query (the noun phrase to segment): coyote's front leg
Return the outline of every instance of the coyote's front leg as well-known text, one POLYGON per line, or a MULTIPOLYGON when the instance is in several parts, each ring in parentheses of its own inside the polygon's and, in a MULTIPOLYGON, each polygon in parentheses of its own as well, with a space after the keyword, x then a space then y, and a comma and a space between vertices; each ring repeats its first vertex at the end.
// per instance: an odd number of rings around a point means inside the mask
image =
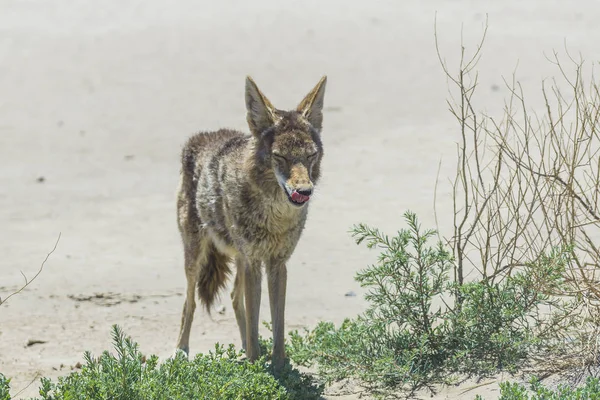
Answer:
POLYGON ((273 345, 272 362, 275 369, 279 369, 283 367, 285 358, 285 346, 284 342, 285 338, 284 331, 285 304, 287 276, 287 269, 285 264, 280 262, 272 262, 267 265, 268 288, 269 292, 270 306, 273 335, 273 345))
POLYGON ((261 281, 262 277, 261 270, 261 262, 247 261, 244 270, 245 301, 246 307, 246 352, 247 358, 251 361, 255 361, 260 355, 260 350, 258 336, 259 316, 261 297, 261 281))

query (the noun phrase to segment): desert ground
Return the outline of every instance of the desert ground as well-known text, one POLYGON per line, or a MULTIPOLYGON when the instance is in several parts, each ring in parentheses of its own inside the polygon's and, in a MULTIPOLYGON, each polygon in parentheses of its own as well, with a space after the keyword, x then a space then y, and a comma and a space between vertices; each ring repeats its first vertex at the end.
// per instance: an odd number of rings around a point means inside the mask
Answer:
MULTIPOLYGON (((117 323, 140 344, 142 351, 168 358, 173 352, 179 328, 185 284, 182 247, 175 219, 175 192, 178 180, 180 151, 185 139, 197 131, 229 127, 247 131, 243 93, 245 75, 251 75, 277 108, 293 108, 325 73, 328 77, 322 138, 325 148, 322 179, 311 202, 307 228, 289 264, 286 330, 312 327, 320 320, 341 321, 364 310, 363 293, 353 274, 376 260, 376 253, 354 243, 348 232, 354 223, 365 222, 391 233, 403 227, 402 213, 410 209, 418 214, 424 227, 435 227, 432 197, 441 160, 437 205, 439 229, 443 235, 451 235, 452 201, 447 180, 453 176, 456 144, 460 134, 447 106, 447 83, 434 48, 434 18, 442 55, 455 71, 462 39, 468 52, 474 50, 489 17, 488 35, 479 67, 478 107, 493 115, 500 112, 508 93, 501 79, 515 76, 522 82, 531 109, 541 109, 541 81, 559 73, 546 57, 565 48, 591 62, 600 60, 600 3, 590 0, 426 1, 320 1, 288 2, 272 0, 204 2, 195 1, 117 0, 93 1, 3 0, 0 4, 0 292, 3 298, 22 284, 23 276, 32 277, 60 234, 61 239, 37 280, 0 308, 0 371, 12 378, 13 394, 20 398, 37 395, 38 377, 66 375, 88 349, 96 354, 111 347, 110 326, 117 323), (27 346, 30 340, 44 342, 27 346)), ((227 290, 211 317, 198 308, 191 336, 191 355, 211 349, 215 342, 240 344, 227 290)), ((472 398, 478 393, 491 400, 499 395, 494 382, 463 394, 463 388, 442 388, 435 399, 472 398)), ((264 284, 261 320, 269 320, 268 298, 264 284)))

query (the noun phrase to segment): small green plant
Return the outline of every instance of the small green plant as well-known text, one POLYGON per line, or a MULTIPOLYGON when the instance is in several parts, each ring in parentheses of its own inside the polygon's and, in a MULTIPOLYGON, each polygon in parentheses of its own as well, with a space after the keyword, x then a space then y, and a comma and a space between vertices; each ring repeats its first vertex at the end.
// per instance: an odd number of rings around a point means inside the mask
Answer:
MULTIPOLYGON (((40 400, 91 400, 100 399, 123 400, 248 399, 254 398, 280 400, 307 399, 318 399, 322 391, 322 387, 313 383, 311 378, 302 374, 288 365, 276 378, 264 358, 252 363, 240 359, 242 354, 231 345, 227 349, 216 343, 215 350, 205 354, 199 354, 191 361, 180 353, 160 364, 157 356, 146 357, 139 350, 137 344, 123 334, 123 332, 115 325, 112 333, 116 357, 106 351, 96 358, 87 351, 84 356, 85 363, 80 371, 61 378, 55 383, 45 378, 41 379, 40 400)), ((8 387, 7 381, 4 386, 8 387)))
POLYGON ((400 231, 396 237, 390 237, 364 225, 357 226, 353 233, 357 243, 365 242, 369 248, 381 248, 378 264, 360 271, 356 278, 368 291, 366 297, 370 305, 365 314, 352 320, 348 319, 337 329, 332 323, 322 322, 312 331, 303 336, 296 332, 292 332, 288 352, 294 362, 305 365, 318 364, 319 372, 328 382, 349 377, 356 377, 369 386, 386 388, 404 386, 417 387, 430 378, 430 374, 443 364, 443 341, 446 315, 442 309, 432 310, 432 303, 440 298, 449 288, 448 272, 452 266, 452 256, 440 245, 434 248, 427 247, 428 240, 436 234, 434 230, 421 231, 416 216, 408 211, 404 216, 410 229, 400 231))
POLYGON ((522 365, 530 354, 543 349, 553 337, 554 330, 562 328, 560 324, 547 324, 549 315, 540 315, 540 308, 546 306, 553 306, 557 313, 569 308, 566 304, 550 294, 562 291, 565 284, 563 273, 568 260, 569 248, 553 249, 549 254, 542 254, 536 262, 525 264, 520 271, 514 273, 497 283, 484 280, 457 285, 453 285, 453 291, 458 291, 462 300, 461 306, 451 310, 449 318, 452 326, 448 336, 449 342, 444 346, 457 350, 447 366, 454 364, 454 369, 462 372, 480 374, 487 372, 492 373, 499 369, 513 370, 522 365))
POLYGON ((555 390, 550 389, 542 385, 537 381, 533 381, 530 386, 530 391, 523 384, 517 383, 504 382, 500 384, 501 394, 499 400, 595 400, 600 399, 600 382, 598 378, 593 377, 589 377, 584 385, 576 388, 572 388, 563 384, 559 385, 555 390))
POLYGON ((1 372, 0 375, 0 400, 10 400, 11 398, 9 391, 10 391, 10 379, 6 378, 1 372))

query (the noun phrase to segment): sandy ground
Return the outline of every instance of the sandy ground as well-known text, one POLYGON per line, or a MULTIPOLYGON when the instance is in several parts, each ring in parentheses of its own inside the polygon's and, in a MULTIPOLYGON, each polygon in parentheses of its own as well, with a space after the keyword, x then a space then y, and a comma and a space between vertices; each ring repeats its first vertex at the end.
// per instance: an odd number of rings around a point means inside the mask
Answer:
MULTIPOLYGON (((110 325, 118 324, 138 341, 143 351, 166 357, 173 351, 180 323, 184 284, 181 245, 176 226, 174 195, 177 183, 179 150, 186 138, 197 130, 224 127, 246 129, 243 93, 244 78, 249 73, 279 108, 292 108, 323 74, 329 75, 323 137, 326 153, 323 178, 311 206, 308 226, 290 263, 286 322, 288 330, 312 326, 319 320, 340 321, 365 309, 361 289, 353 279, 354 273, 376 259, 376 254, 354 244, 348 232, 353 223, 366 222, 392 233, 402 226, 402 214, 407 208, 418 213, 424 226, 434 227, 433 193, 438 163, 442 159, 441 180, 451 177, 458 132, 446 105, 446 83, 435 52, 433 30, 436 11, 441 49, 450 63, 457 61, 462 25, 466 47, 474 48, 488 12, 490 27, 481 65, 478 104, 492 114, 498 112, 508 91, 502 88, 502 76, 510 76, 518 63, 517 76, 523 83, 533 109, 539 109, 541 80, 557 73, 543 55, 563 48, 565 39, 573 52, 581 51, 587 61, 600 59, 600 3, 590 0, 572 2, 541 0, 489 2, 464 0, 348 2, 343 0, 291 2, 266 1, 169 2, 130 0, 81 1, 5 0, 0 3, 0 293, 2 297, 22 284, 21 272, 31 277, 61 231, 63 237, 38 280, 3 306, 0 315, 0 371, 13 378, 14 394, 40 374, 53 377, 68 373, 86 349, 96 353, 110 347, 110 325), (25 346, 31 338, 45 343, 25 346)), ((240 344, 227 293, 222 296, 225 312, 212 318, 198 310, 191 337, 191 353, 209 350, 215 342, 240 344)), ((499 394, 494 383, 463 394, 464 387, 443 389, 435 398, 472 398, 478 392, 493 400, 499 394)), ((449 235, 451 200, 447 187, 442 186, 437 196, 441 230, 449 235)), ((36 381, 17 398, 36 395, 36 381)), ((265 320, 269 314, 265 300, 260 314, 265 320)))

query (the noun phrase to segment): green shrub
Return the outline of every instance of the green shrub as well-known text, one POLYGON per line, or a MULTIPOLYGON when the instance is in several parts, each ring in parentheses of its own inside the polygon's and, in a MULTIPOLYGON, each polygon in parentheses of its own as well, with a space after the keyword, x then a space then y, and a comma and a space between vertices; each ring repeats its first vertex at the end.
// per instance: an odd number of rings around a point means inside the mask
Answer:
MULTIPOLYGON (((598 378, 590 377, 586 381, 585 385, 577 388, 572 388, 566 385, 560 385, 554 390, 545 387, 538 382, 535 381, 531 384, 529 392, 523 384, 506 382, 500 383, 501 394, 499 400, 595 400, 600 399, 600 382, 598 378)), ((475 399, 483 400, 480 395, 475 399)))
POLYGON ((312 330, 304 333, 292 332, 288 346, 288 353, 294 362, 308 366, 317 363, 319 374, 329 382, 350 377, 357 378, 373 389, 391 390, 398 389, 411 389, 444 381, 450 374, 485 375, 501 370, 514 370, 524 363, 539 341, 536 328, 539 307, 550 299, 539 287, 541 280, 547 287, 560 285, 561 252, 557 251, 526 266, 519 272, 497 282, 484 280, 457 285, 450 275, 456 269, 451 253, 440 243, 432 247, 427 244, 437 233, 432 230, 422 230, 414 213, 408 212, 403 215, 408 227, 392 238, 364 225, 359 225, 352 231, 357 243, 365 242, 369 248, 376 248, 381 251, 377 264, 360 271, 355 278, 367 290, 366 299, 369 305, 365 313, 353 319, 347 319, 337 329, 332 323, 321 322, 312 330))
MULTIPOLYGON (((118 327, 114 326, 112 332, 116 357, 105 351, 96 359, 89 352, 85 352, 85 364, 80 371, 58 379, 56 384, 42 377, 40 391, 40 400, 91 400, 100 399, 123 400, 155 400, 212 399, 318 399, 322 391, 322 387, 315 385, 310 377, 301 374, 289 365, 275 378, 264 358, 252 363, 240 359, 241 354, 231 344, 227 349, 217 344, 214 351, 206 355, 198 354, 193 360, 189 360, 181 353, 159 365, 157 356, 145 357, 139 350, 137 344, 125 336, 118 327)), ((0 381, 8 391, 8 381, 0 381)), ((0 397, 3 400, 11 397, 0 397)))
POLYGON ((11 399, 9 391, 10 389, 10 379, 6 378, 1 372, 0 375, 0 400, 9 400, 11 399))

